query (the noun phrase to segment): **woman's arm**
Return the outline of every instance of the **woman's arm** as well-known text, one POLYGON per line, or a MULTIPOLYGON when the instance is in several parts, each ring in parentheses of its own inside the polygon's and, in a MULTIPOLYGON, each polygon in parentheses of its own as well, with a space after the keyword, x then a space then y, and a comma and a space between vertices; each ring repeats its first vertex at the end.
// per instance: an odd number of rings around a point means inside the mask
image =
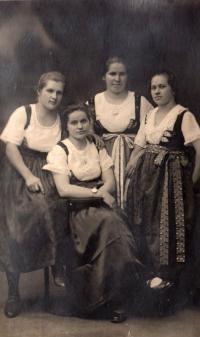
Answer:
POLYGON ((102 179, 104 183, 103 186, 100 187, 98 191, 102 196, 105 203, 111 208, 117 207, 116 206, 116 201, 112 194, 115 192, 116 187, 114 175, 112 167, 102 172, 102 179))
POLYGON ((113 170, 114 169, 110 168, 102 172, 102 179, 104 184, 99 189, 99 191, 105 191, 112 194, 113 193, 115 192, 116 187, 114 175, 113 170))
POLYGON ((192 144, 195 150, 195 163, 193 173, 192 180, 193 178, 193 183, 196 183, 200 176, 200 139, 196 139, 198 140, 195 140, 192 144))
POLYGON ((42 191, 40 192, 44 193, 44 190, 41 182, 39 178, 33 175, 31 171, 29 169, 25 164, 17 146, 17 145, 14 144, 9 142, 7 143, 6 144, 6 154, 10 162, 13 166, 20 174, 24 179, 27 186, 30 190, 30 191, 35 192, 42 191))
POLYGON ((105 180, 105 184, 99 189, 97 193, 92 193, 92 189, 84 187, 77 186, 69 183, 69 179, 68 175, 64 174, 57 173, 53 173, 53 176, 57 190, 60 196, 63 197, 84 198, 88 198, 101 197, 104 201, 109 207, 114 207, 115 205, 115 200, 109 192, 110 191, 114 188, 112 180, 112 176, 111 172, 106 172, 108 173, 103 174, 103 180, 105 180))
POLYGON ((61 197, 62 197, 83 198, 99 196, 98 194, 97 196, 98 191, 95 195, 92 191, 92 189, 84 187, 78 186, 71 184, 70 184, 68 175, 64 174, 57 173, 53 173, 53 176, 58 193, 61 197))
POLYGON ((134 146, 134 150, 132 152, 129 160, 125 170, 126 176, 126 177, 130 177, 132 174, 135 168, 137 162, 139 158, 143 153, 144 152, 144 148, 140 147, 140 146, 135 144, 134 146))

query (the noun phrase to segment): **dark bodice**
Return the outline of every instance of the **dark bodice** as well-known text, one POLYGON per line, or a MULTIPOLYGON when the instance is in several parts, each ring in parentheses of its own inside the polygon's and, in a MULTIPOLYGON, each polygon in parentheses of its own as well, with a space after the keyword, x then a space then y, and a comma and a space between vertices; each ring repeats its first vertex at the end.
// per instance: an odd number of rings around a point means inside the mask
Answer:
MULTIPOLYGON (((133 104, 135 104, 135 114, 136 118, 135 119, 131 119, 126 130, 122 133, 129 134, 136 134, 139 128, 140 124, 140 108, 141 96, 137 94, 135 94, 133 104)), ((107 134, 110 133, 101 123, 100 121, 96 119, 95 105, 94 98, 93 98, 87 101, 90 111, 91 117, 93 121, 94 125, 94 130, 97 135, 102 136, 103 134, 107 134)))
POLYGON ((170 130, 166 130, 163 135, 166 141, 162 140, 162 138, 159 144, 159 145, 169 149, 170 150, 177 150, 179 151, 184 150, 184 137, 181 128, 183 117, 185 113, 188 110, 184 110, 183 112, 179 114, 174 125, 174 127, 172 131, 170 130))

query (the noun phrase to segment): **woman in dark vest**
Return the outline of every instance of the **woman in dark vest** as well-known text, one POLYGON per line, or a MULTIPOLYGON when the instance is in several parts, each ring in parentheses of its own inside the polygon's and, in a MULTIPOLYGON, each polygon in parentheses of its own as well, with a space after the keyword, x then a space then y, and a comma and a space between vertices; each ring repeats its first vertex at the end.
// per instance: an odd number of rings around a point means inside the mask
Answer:
POLYGON ((143 120, 135 140, 135 147, 127 167, 127 173, 130 178, 127 200, 127 207, 130 223, 130 227, 136 238, 142 261, 147 267, 147 284, 152 288, 166 288, 179 283, 181 272, 185 269, 191 253, 190 247, 193 206, 193 185, 198 179, 200 172, 200 128, 193 114, 186 108, 176 103, 176 88, 174 75, 167 71, 161 71, 151 77, 151 95, 157 107, 149 112, 143 120), (190 147, 194 147, 195 159, 190 155, 190 147), (140 153, 142 148, 144 152, 140 153))
POLYGON ((133 148, 133 142, 141 121, 143 117, 152 107, 145 97, 139 95, 134 92, 127 89, 127 79, 128 81, 127 67, 123 59, 119 57, 110 57, 106 63, 103 79, 106 85, 106 90, 95 95, 94 99, 90 100, 87 102, 90 106, 94 123, 94 132, 102 137, 105 143, 106 148, 114 163, 114 171, 117 187, 117 203, 119 207, 124 208, 124 196, 125 168, 133 148))

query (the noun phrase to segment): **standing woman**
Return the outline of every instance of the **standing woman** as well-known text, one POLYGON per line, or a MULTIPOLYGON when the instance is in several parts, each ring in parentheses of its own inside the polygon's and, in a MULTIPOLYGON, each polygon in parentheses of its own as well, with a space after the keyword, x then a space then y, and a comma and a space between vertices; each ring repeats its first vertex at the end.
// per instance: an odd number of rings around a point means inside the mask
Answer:
POLYGON ((55 214, 54 204, 54 199, 57 195, 51 175, 46 171, 41 170, 44 165, 47 153, 61 138, 61 124, 58 109, 62 99, 65 82, 65 78, 60 72, 50 72, 42 75, 39 81, 37 90, 38 100, 36 104, 31 104, 28 106, 22 106, 15 110, 10 117, 8 122, 1 135, 1 140, 5 143, 6 151, 6 157, 2 164, 0 175, 1 184, 0 195, 1 202, 0 221, 0 269, 6 272, 8 284, 8 299, 5 306, 5 313, 7 317, 14 317, 18 315, 21 307, 19 291, 19 277, 21 272, 29 272, 50 265, 54 265, 56 261, 56 245, 63 233, 56 226, 53 214, 55 214))
POLYGON ((151 95, 157 107, 149 112, 142 122, 138 133, 135 139, 135 147, 127 167, 127 172, 130 177, 128 192, 128 212, 131 228, 137 237, 137 241, 141 256, 148 269, 147 274, 148 285, 152 288, 157 286, 162 288, 177 280, 180 272, 188 260, 189 255, 191 220, 192 222, 193 194, 192 185, 196 182, 200 174, 200 129, 194 116, 188 109, 176 103, 176 88, 174 75, 167 71, 162 71, 154 75, 151 79, 151 95), (195 149, 195 161, 188 154, 190 145, 195 149), (145 147, 143 154, 137 159, 138 153, 145 147))
POLYGON ((133 142, 141 121, 143 117, 152 107, 145 97, 139 95, 132 91, 128 91, 127 86, 128 75, 127 72, 127 67, 123 59, 116 57, 112 57, 107 60, 104 73, 103 79, 106 85, 106 90, 96 95, 93 100, 88 101, 88 103, 91 107, 92 116, 94 121, 94 132, 98 135, 102 136, 107 150, 114 162, 114 170, 117 187, 117 203, 122 209, 124 206, 124 194, 125 168, 133 148, 133 142))

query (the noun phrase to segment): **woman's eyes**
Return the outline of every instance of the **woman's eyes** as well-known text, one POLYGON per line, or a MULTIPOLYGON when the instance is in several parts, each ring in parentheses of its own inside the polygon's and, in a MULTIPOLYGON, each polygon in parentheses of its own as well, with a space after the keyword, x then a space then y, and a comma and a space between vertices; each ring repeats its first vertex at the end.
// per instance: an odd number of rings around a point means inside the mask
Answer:
POLYGON ((114 72, 110 72, 109 74, 110 76, 114 76, 118 75, 120 76, 124 76, 127 74, 124 72, 118 73, 114 72))
POLYGON ((83 124, 85 124, 89 121, 86 119, 84 119, 80 121, 73 121, 72 120, 71 125, 76 125, 80 123, 83 124))
POLYGON ((153 86, 152 85, 151 90, 156 90, 157 88, 162 89, 163 89, 167 86, 165 85, 161 85, 157 86, 153 86))
MULTIPOLYGON (((57 96, 58 95, 62 95, 64 93, 61 91, 56 91, 57 96)), ((54 90, 52 89, 47 89, 47 92, 50 93, 54 93, 54 90)))

